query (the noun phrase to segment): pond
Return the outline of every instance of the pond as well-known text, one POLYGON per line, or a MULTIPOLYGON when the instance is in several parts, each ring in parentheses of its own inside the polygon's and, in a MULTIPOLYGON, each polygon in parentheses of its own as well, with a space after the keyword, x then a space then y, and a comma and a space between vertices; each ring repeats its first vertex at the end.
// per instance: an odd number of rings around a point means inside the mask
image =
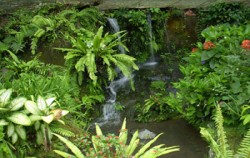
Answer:
MULTIPOLYGON (((167 66, 159 63, 152 66, 147 66, 151 64, 145 64, 141 66, 139 71, 134 73, 135 91, 129 90, 129 82, 120 82, 123 86, 116 90, 117 100, 115 101, 125 105, 125 109, 121 113, 119 118, 111 111, 113 118, 106 119, 106 121, 100 121, 100 117, 98 120, 100 125, 102 129, 105 133, 115 133, 117 134, 121 126, 121 121, 125 116, 127 119, 127 128, 131 134, 136 130, 143 130, 147 129, 155 134, 164 133, 155 144, 166 144, 166 146, 180 146, 180 151, 169 154, 161 157, 164 158, 181 158, 185 157, 190 158, 202 158, 206 156, 208 152, 207 144, 205 142, 201 137, 199 131, 182 119, 177 119, 169 120, 161 122, 141 123, 134 120, 135 116, 135 110, 134 112, 135 103, 140 100, 142 100, 145 98, 140 98, 140 93, 143 92, 148 93, 149 89, 150 82, 157 80, 162 80, 169 81, 174 78, 179 77, 180 74, 176 71, 174 76, 167 71, 167 66)), ((114 110, 113 108, 108 110, 114 110)))

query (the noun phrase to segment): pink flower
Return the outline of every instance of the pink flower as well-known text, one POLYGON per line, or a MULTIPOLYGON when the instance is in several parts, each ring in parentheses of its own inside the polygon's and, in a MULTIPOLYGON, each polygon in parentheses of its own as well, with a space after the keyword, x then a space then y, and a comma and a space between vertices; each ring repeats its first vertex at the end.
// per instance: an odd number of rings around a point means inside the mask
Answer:
POLYGON ((199 51, 198 50, 198 48, 192 48, 192 53, 199 51))
POLYGON ((203 47, 205 50, 208 50, 216 46, 210 41, 206 41, 208 42, 204 42, 203 47))
POLYGON ((241 46, 244 50, 245 49, 250 50, 250 40, 243 40, 241 46))

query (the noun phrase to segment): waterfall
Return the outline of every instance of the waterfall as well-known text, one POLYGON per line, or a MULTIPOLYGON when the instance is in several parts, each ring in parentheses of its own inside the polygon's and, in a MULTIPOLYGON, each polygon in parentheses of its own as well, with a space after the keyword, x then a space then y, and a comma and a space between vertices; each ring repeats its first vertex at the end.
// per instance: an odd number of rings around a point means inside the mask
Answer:
POLYGON ((109 99, 106 100, 106 102, 103 107, 103 121, 111 121, 119 123, 120 121, 120 112, 115 109, 116 99, 117 93, 119 89, 124 88, 125 88, 130 79, 131 78, 125 77, 123 77, 121 78, 110 83, 110 84, 107 88, 109 91, 109 99))
MULTIPOLYGON (((108 21, 111 27, 113 32, 116 33, 120 31, 120 28, 118 24, 117 19, 113 18, 107 18, 108 21)), ((118 50, 119 48, 120 53, 125 54, 125 49, 120 45, 118 45, 118 50)), ((120 34, 118 34, 118 39, 120 43, 121 41, 120 34)))
POLYGON ((149 42, 150 48, 150 55, 151 53, 150 61, 153 62, 155 61, 155 59, 153 47, 153 43, 152 39, 153 41, 152 30, 152 20, 151 15, 149 12, 147 15, 147 19, 149 31, 148 31, 150 43, 149 42))
MULTIPOLYGON (((116 105, 116 98, 118 90, 125 87, 131 78, 131 77, 129 78, 122 75, 118 75, 121 77, 116 80, 111 82, 109 86, 106 87, 109 93, 108 99, 107 99, 105 104, 103 106, 103 117, 99 119, 99 123, 100 125, 112 122, 113 123, 120 123, 120 115, 119 111, 117 111, 115 107, 116 105)), ((117 20, 113 18, 108 18, 108 21, 111 27, 112 27, 112 31, 115 33, 120 31, 120 29, 117 20)), ((118 46, 120 53, 125 53, 125 49, 121 46, 118 46)), ((117 68, 116 70, 118 74, 122 72, 117 68)), ((120 38, 118 34, 118 38, 120 42, 120 38)))
POLYGON ((155 59, 154 51, 153 46, 153 40, 152 25, 152 18, 150 13, 148 13, 147 16, 148 28, 149 42, 150 42, 149 44, 149 48, 151 56, 149 60, 149 61, 144 64, 146 66, 152 66, 157 64, 157 63, 155 59))

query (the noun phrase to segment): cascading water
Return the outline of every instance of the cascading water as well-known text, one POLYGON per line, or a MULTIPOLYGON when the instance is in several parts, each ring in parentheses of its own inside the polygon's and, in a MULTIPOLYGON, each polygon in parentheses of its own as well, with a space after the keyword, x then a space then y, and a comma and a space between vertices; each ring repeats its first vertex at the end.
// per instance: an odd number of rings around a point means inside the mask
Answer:
MULTIPOLYGON (((111 27, 113 32, 116 33, 120 31, 120 28, 118 24, 117 19, 113 18, 107 18, 108 21, 111 27)), ((125 49, 120 45, 118 45, 118 50, 119 48, 120 53, 125 54, 125 49)), ((120 35, 118 35, 118 39, 120 43, 121 42, 120 35)))
POLYGON ((146 66, 152 66, 157 64, 157 63, 155 59, 154 51, 153 46, 153 40, 152 25, 152 18, 150 13, 148 13, 147 16, 148 27, 149 41, 150 42, 149 45, 151 57, 150 57, 149 61, 144 64, 146 66))
MULTIPOLYGON (((125 87, 130 79, 132 79, 132 77, 129 78, 119 74, 120 78, 114 81, 112 81, 108 87, 106 87, 109 91, 109 97, 106 101, 106 102, 103 106, 103 118, 102 118, 98 121, 102 124, 100 125, 105 124, 109 122, 116 124, 120 123, 120 115, 119 111, 117 111, 115 107, 116 105, 116 99, 117 93, 119 89, 125 87)), ((115 33, 120 31, 120 29, 117 20, 113 18, 108 18, 108 21, 114 32, 115 33)), ((125 53, 125 51, 123 47, 121 46, 119 46, 120 53, 125 53)), ((117 69, 117 73, 120 73, 120 71, 121 70, 117 69)), ((120 40, 119 36, 118 39, 120 40)))
POLYGON ((127 84, 131 78, 125 77, 123 77, 121 78, 110 83, 110 84, 107 88, 109 91, 109 98, 103 106, 103 120, 104 122, 111 121, 114 123, 120 123, 120 112, 115 109, 116 99, 117 93, 120 88, 122 88, 126 87, 127 84))

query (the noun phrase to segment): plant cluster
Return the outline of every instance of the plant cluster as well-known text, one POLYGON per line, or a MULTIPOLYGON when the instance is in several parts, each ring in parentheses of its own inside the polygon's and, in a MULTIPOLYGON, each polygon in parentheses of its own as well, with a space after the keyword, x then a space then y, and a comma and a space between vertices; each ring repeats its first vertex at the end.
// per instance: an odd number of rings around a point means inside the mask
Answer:
MULTIPOLYGON (((249 92, 250 84, 249 79, 250 75, 249 62, 249 49, 246 49, 247 45, 246 44, 250 36, 250 24, 238 26, 225 24, 223 25, 209 27, 202 32, 202 36, 207 40, 203 43, 197 43, 198 48, 194 50, 189 56, 185 58, 187 64, 180 66, 181 71, 185 77, 177 82, 173 83, 174 87, 178 90, 176 94, 170 94, 167 103, 173 108, 178 110, 191 124, 199 125, 208 121, 209 121, 215 110, 214 101, 216 101, 220 103, 223 115, 224 115, 226 124, 237 125, 242 115, 242 111, 245 106, 249 106, 249 92)), ((248 113, 247 111, 244 115, 248 113)))
POLYGON ((96 126, 96 135, 91 136, 91 143, 87 134, 82 140, 80 140, 83 144, 85 149, 84 153, 76 146, 70 141, 60 135, 54 134, 56 136, 63 142, 67 145, 67 147, 71 150, 72 154, 68 153, 58 150, 53 150, 58 154, 64 157, 75 157, 79 158, 90 157, 111 158, 109 157, 116 158, 122 158, 120 157, 129 158, 156 158, 162 155, 164 155, 172 152, 179 151, 179 148, 176 146, 167 147, 163 147, 163 144, 154 146, 150 148, 151 145, 159 138, 162 133, 158 135, 153 139, 144 145, 140 147, 139 143, 138 134, 138 130, 134 133, 128 145, 127 143, 128 137, 128 131, 126 128, 126 119, 124 119, 122 126, 120 130, 119 137, 112 134, 106 135, 108 136, 103 135, 102 131, 97 123, 96 126), (141 148, 137 151, 138 146, 141 148))
POLYGON ((11 150, 15 149, 15 145, 19 146, 19 145, 28 141, 32 141, 33 134, 35 135, 36 143, 38 145, 44 144, 45 150, 50 150, 51 146, 52 133, 53 129, 52 125, 57 121, 63 124, 65 123, 60 119, 64 116, 67 115, 69 111, 58 108, 54 97, 46 98, 46 99, 40 96, 39 95, 36 101, 32 100, 29 100, 24 97, 16 97, 13 99, 11 99, 12 89, 0 89, 0 114, 1 112, 0 121, 0 126, 3 130, 1 131, 6 134, 1 137, 1 141, 3 141, 3 145, 2 147, 6 148, 3 154, 7 152, 12 154, 11 150))

